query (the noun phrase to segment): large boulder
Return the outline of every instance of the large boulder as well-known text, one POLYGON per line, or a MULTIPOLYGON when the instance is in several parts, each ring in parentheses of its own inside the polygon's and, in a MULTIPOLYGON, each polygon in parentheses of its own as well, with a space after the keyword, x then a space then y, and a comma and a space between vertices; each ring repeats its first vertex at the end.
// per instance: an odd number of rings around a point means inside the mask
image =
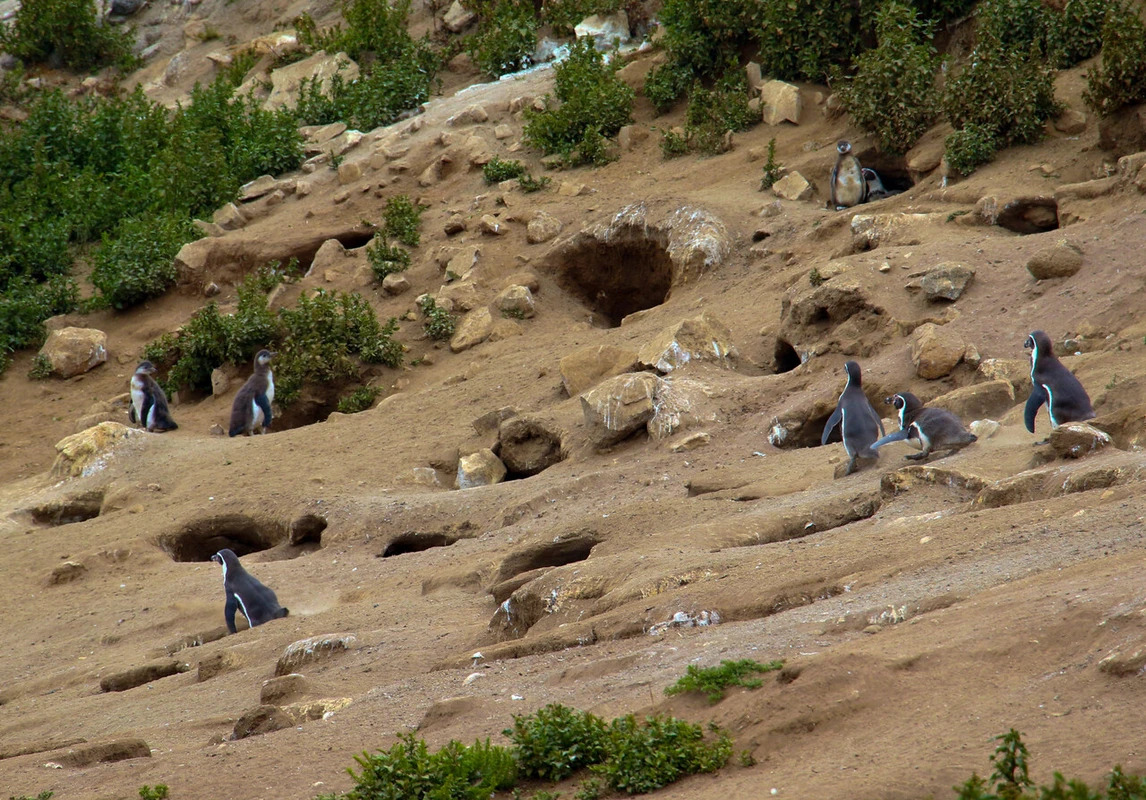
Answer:
POLYGON ((536 313, 533 296, 528 287, 517 285, 511 285, 502 290, 494 299, 494 306, 505 316, 523 319, 534 317, 536 313))
POLYGON ((710 361, 727 368, 733 368, 739 353, 733 343, 730 330, 713 315, 706 311, 696 318, 685 320, 663 331, 641 348, 638 354, 638 362, 641 367, 654 369, 666 374, 693 361, 710 361))
POLYGON ((506 465, 490 449, 483 449, 459 458, 456 481, 458 489, 466 489, 497 484, 503 481, 507 473, 506 465))
POLYGON ((954 262, 943 262, 929 269, 920 279, 920 287, 928 301, 948 300, 953 301, 958 299, 963 293, 974 277, 975 273, 974 268, 954 262))
POLYGON ((949 374, 962 360, 966 351, 966 344, 960 335, 946 326, 938 326, 931 323, 927 323, 916 329, 912 339, 911 358, 919 376, 929 380, 943 377, 949 374))
POLYGON ((300 667, 317 661, 326 659, 336 654, 348 651, 358 640, 354 634, 345 633, 341 634, 324 634, 297 641, 288 646, 278 660, 275 670, 275 676, 283 676, 298 672, 300 667))
POLYGON ((1049 442, 1052 448, 1059 457, 1068 458, 1079 458, 1099 451, 1113 444, 1113 440, 1110 435, 1084 422, 1068 422, 1051 431, 1049 442))
POLYGON ((561 430, 547 421, 535 417, 519 416, 501 422, 498 433, 499 455, 507 471, 522 477, 534 475, 561 461, 564 457, 561 430))
POLYGON ((965 421, 1000 416, 1015 405, 1017 401, 1014 387, 1008 380, 996 379, 982 383, 961 387, 934 399, 927 405, 945 409, 955 414, 965 421))
POLYGON ((588 436, 595 446, 606 447, 619 442, 646 425, 653 417, 656 411, 654 399, 661 379, 647 372, 616 376, 603 382, 580 397, 588 436))
POLYGON ((1036 252, 1028 261, 1026 267, 1029 273, 1037 280, 1067 277, 1073 276, 1079 272, 1083 264, 1083 255, 1081 249, 1075 244, 1064 239, 1051 246, 1036 252))
POLYGON ((270 96, 264 102, 264 108, 271 111, 283 108, 293 108, 297 106, 302 81, 307 78, 317 83, 324 94, 329 92, 332 79, 337 73, 347 85, 356 80, 360 74, 359 66, 344 53, 329 55, 324 51, 319 51, 310 57, 272 71, 270 76, 272 84, 270 96))
POLYGON ((792 171, 779 180, 771 187, 774 194, 780 198, 792 201, 804 201, 812 199, 815 193, 815 189, 803 175, 797 171, 792 171))
POLYGON ((56 444, 57 456, 51 472, 54 477, 75 477, 91 475, 101 470, 106 464, 106 459, 112 450, 127 439, 146 435, 143 431, 129 428, 120 423, 110 421, 101 423, 66 438, 56 444))
POLYGON ((802 114, 802 98, 799 88, 793 84, 778 80, 772 80, 762 84, 760 92, 763 122, 769 125, 776 125, 785 121, 798 125, 802 114))
POLYGON ((562 358, 558 364, 564 387, 570 398, 587 390, 605 378, 629 372, 635 367, 637 360, 637 352, 608 345, 593 347, 586 347, 562 358))
POLYGON ((89 371, 107 360, 107 334, 97 329, 69 327, 51 331, 39 354, 47 359, 53 373, 64 378, 69 378, 89 371))
POLYGON ((463 6, 458 0, 454 0, 442 19, 442 23, 446 29, 453 33, 459 33, 469 26, 476 18, 476 14, 463 6))
POLYGON ((488 307, 481 307, 465 315, 459 323, 453 336, 450 341, 450 350, 455 353, 463 352, 485 341, 493 331, 493 317, 488 307))
POLYGON ((543 243, 556 237, 563 230, 563 223, 556 217, 544 211, 537 211, 528 223, 526 235, 527 241, 532 244, 543 243))

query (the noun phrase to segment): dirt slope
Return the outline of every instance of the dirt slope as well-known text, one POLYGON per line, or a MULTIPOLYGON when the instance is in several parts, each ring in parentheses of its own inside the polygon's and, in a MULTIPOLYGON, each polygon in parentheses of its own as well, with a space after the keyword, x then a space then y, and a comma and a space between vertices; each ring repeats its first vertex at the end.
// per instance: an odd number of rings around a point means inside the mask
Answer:
MULTIPOLYGON (((33 382, 25 378, 33 353, 21 354, 0 382, 7 423, 0 441, 0 572, 5 588, 0 667, 0 786, 10 794, 127 799, 143 784, 167 783, 173 798, 302 798, 349 788, 352 757, 416 728, 431 744, 500 736, 513 717, 556 701, 606 715, 662 711, 726 726, 758 763, 680 782, 658 797, 937 798, 987 764, 992 736, 1014 727, 1024 732, 1038 781, 1055 769, 1093 781, 1115 764, 1146 773, 1139 652, 1146 629, 1141 452, 1133 446, 1146 400, 1145 328, 1139 320, 1146 234, 1146 197, 1127 184, 1093 199, 1063 199, 1057 213, 1072 225, 1026 236, 988 222, 980 198, 1054 200, 1056 188, 1108 174, 1094 123, 1073 138, 1051 130, 1043 144, 1009 150, 969 179, 946 187, 934 171, 901 195, 840 214, 823 208, 836 138, 866 139, 810 102, 804 125, 751 129, 722 157, 662 161, 655 129, 681 122, 638 104, 637 127, 652 133, 604 169, 555 174, 552 191, 530 195, 488 187, 467 162, 476 135, 492 151, 540 167, 530 150, 512 150, 523 125, 509 103, 550 89, 546 71, 435 100, 421 117, 370 134, 346 159, 363 165, 363 177, 343 186, 333 169, 298 175, 313 191, 275 206, 252 203, 250 224, 221 238, 239 255, 213 269, 227 303, 242 259, 295 252, 379 218, 386 196, 405 193, 429 205, 406 294, 364 288, 381 317, 406 315, 418 294, 442 287, 441 247, 480 246, 478 285, 485 302, 523 269, 536 275, 538 311, 515 336, 456 353, 423 337, 418 319, 403 321, 398 335, 418 365, 376 374, 387 395, 374 409, 242 440, 210 435, 210 426, 225 423, 234 391, 175 405, 179 431, 131 438, 88 477, 53 478, 54 447, 92 407, 122 393, 143 346, 205 303, 196 284, 125 314, 98 314, 76 321, 108 332, 110 361, 78 380, 33 382), (987 378, 967 363, 939 381, 918 379, 910 357, 911 329, 936 317, 988 359, 1014 360, 1021 386, 1026 333, 1040 327, 1083 353, 1069 359, 1104 419, 1118 418, 1119 446, 1078 460, 1055 459, 1021 424, 1022 393, 993 415, 1003 427, 957 455, 906 472, 900 445, 858 474, 834 480, 842 446, 777 449, 768 436, 782 419, 814 426, 836 402, 845 358, 860 358, 871 398, 908 388, 927 400, 987 378), (641 433, 604 452, 590 444, 579 398, 563 390, 559 359, 589 345, 638 348, 667 327, 707 310, 729 327, 740 355, 734 370, 696 362, 671 374, 678 387, 701 386, 692 423, 663 441, 641 433), (579 231, 607 224, 635 203, 656 220, 685 205, 717 216, 729 231, 731 254, 621 325, 605 328, 599 301, 569 290, 569 271, 646 267, 635 250, 571 257, 563 244, 579 231), (447 485, 458 457, 495 440, 472 423, 506 406, 544 419, 562 432, 566 459, 533 477, 465 491, 426 483, 430 468, 447 485), (355 635, 346 652, 301 667, 309 686, 295 701, 342 700, 327 717, 236 741, 230 735, 292 641, 329 633, 355 635), (267 544, 242 560, 292 611, 287 619, 187 648, 223 624, 219 569, 205 558, 220 541, 267 544), (663 696, 687 666, 734 658, 785 659, 785 678, 710 707, 700 698, 663 696), (829 276, 842 269, 863 285, 866 310, 794 329, 785 304, 803 295, 812 267, 829 276), (757 190, 761 164, 749 155, 775 135, 780 160, 817 184, 815 201, 779 204, 757 190), (975 282, 947 311, 904 289, 913 275, 946 260, 974 266, 975 282), (57 770, 63 742, 143 738, 152 757, 57 770), (855 214, 933 214, 932 221, 856 253, 849 220, 855 214), (1065 238, 1084 250, 1084 269, 1072 277, 1035 283, 1023 266, 1031 255, 1065 238), (172 658, 190 669, 122 692, 101 692, 102 677, 172 658), (542 209, 565 225, 555 242, 528 244, 524 224, 542 209), (775 374, 778 338, 813 356, 791 371, 775 374), (487 123, 453 127, 446 120, 475 102, 491 115, 487 123), (297 545, 286 540, 292 522, 320 518, 327 526, 297 545), (494 238, 477 231, 482 214, 498 214, 510 232, 494 238), (445 153, 451 160, 439 181, 419 186, 418 176, 445 153), (676 614, 719 616, 707 627, 667 627, 676 614), (671 447, 698 430, 711 434, 707 446, 675 453, 671 447), (374 168, 370 156, 383 144, 406 151, 374 168), (442 225, 458 212, 470 229, 449 239, 442 225), (513 589, 517 619, 498 608, 513 589), (556 191, 563 181, 586 187, 574 197, 556 191)), ((365 258, 354 250, 341 267, 306 278, 289 291, 363 288, 354 274, 365 258)), ((1061 77, 1060 99, 1080 109, 1081 69, 1061 77)), ((655 56, 641 56, 623 74, 637 85, 655 56)))

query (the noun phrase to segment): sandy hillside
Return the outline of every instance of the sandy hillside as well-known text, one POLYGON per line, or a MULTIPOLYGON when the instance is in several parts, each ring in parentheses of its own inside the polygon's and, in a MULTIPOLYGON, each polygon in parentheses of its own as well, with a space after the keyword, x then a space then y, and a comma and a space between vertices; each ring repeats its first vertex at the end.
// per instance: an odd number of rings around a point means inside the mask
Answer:
MULTIPOLYGON (((298 172, 311 191, 244 205, 247 224, 212 240, 203 268, 166 296, 129 312, 68 319, 109 334, 109 361, 76 380, 29 381, 32 352, 21 353, 0 381, 7 423, 0 441, 0 573, 5 587, 0 658, 0 794, 130 799, 142 784, 167 783, 172 798, 299 799, 350 788, 352 758, 416 729, 432 746, 500 735, 517 715, 555 701, 608 716, 662 712, 725 726, 756 763, 678 782, 657 797, 942 798, 974 771, 986 772, 994 734, 1022 730, 1040 783, 1056 771, 1098 782, 1114 764, 1144 774, 1146 607, 1142 434, 1146 392, 1146 323, 1140 321, 1146 247, 1146 201, 1118 153, 1100 150, 1095 119, 1077 136, 1053 129, 1039 146, 1012 148, 968 179, 945 186, 934 169, 897 196, 841 213, 824 208, 835 140, 848 137, 863 156, 873 143, 816 103, 824 87, 806 86, 803 124, 753 127, 721 157, 661 160, 658 130, 682 123, 683 111, 658 119, 639 97, 631 146, 606 168, 549 173, 552 187, 536 195, 484 184, 474 153, 521 159, 542 175, 538 154, 521 147, 520 101, 551 90, 550 70, 457 91, 477 78, 460 66, 423 115, 365 135, 344 159, 359 170, 298 172), (371 373, 384 396, 363 414, 329 414, 330 392, 313 392, 266 437, 228 439, 210 432, 225 423, 245 366, 220 396, 179 398, 174 433, 131 435, 80 478, 52 473, 56 444, 124 391, 144 345, 189 320, 213 280, 225 309, 244 271, 273 258, 299 257, 308 268, 329 238, 349 248, 286 289, 282 304, 316 288, 363 291, 382 318, 399 317, 408 366, 371 373), (661 372, 659 422, 607 448, 596 444, 578 392, 565 391, 561 359, 590 347, 640 351, 674 325, 706 314, 726 326, 737 353, 661 372), (948 402, 965 420, 994 419, 1001 426, 958 454, 917 466, 901 443, 852 476, 834 477, 846 458, 841 443, 817 446, 850 357, 860 361, 872 401, 901 390, 948 402), (1023 427, 1022 408, 1030 389, 1025 337, 1045 328, 1087 389, 1113 445, 1073 459, 1037 443, 1050 431, 1044 411, 1034 436, 1023 427), (414 298, 443 288, 448 259, 476 246, 471 305, 484 309, 505 286, 533 282, 537 315, 519 320, 494 315, 496 335, 461 353, 424 336, 414 298), (362 247, 387 198, 404 193, 428 205, 406 292, 391 297, 370 280, 362 247), (221 572, 207 557, 230 545, 291 611, 289 618, 222 638, 221 572), (499 444, 498 420, 530 423, 526 445, 557 455, 539 474, 463 491, 452 488, 459 457, 499 444), (346 648, 294 668, 306 677, 271 701, 318 718, 235 740, 236 721, 254 709, 289 644, 324 634, 346 648), (743 658, 785 661, 782 677, 709 707, 702 697, 663 695, 687 667, 743 658), (775 136, 779 160, 814 183, 816 197, 796 203, 759 192, 760 150, 775 136), (941 379, 919 378, 911 347, 925 323, 965 346, 962 361, 941 379), (976 276, 956 301, 929 301, 917 286, 923 273, 946 261, 973 267, 976 276), (1064 240, 1082 251, 1083 268, 1071 277, 1034 281, 1027 260, 1064 240), (73 766, 68 751, 140 738, 151 756, 73 766), (101 691, 101 683, 148 665, 171 673, 123 691, 101 691), (526 226, 541 211, 562 223, 556 238, 531 245, 526 226), (473 104, 488 114, 486 122, 448 122, 473 104), (506 232, 483 234, 487 214, 506 232), (467 230, 444 233, 455 216, 467 230)), ((301 9, 264 3, 253 10, 207 1, 195 13, 246 41, 301 9)), ((140 82, 153 81, 182 46, 178 6, 146 11, 169 44, 140 82)), ((1058 99, 1080 110, 1083 66, 1060 76, 1058 99)), ((197 59, 181 81, 158 92, 167 102, 212 68, 197 59)), ((621 75, 639 87, 656 54, 635 55, 621 75)), ((903 161, 876 165, 910 183, 903 161)), ((212 42, 186 50, 203 59, 212 42)))

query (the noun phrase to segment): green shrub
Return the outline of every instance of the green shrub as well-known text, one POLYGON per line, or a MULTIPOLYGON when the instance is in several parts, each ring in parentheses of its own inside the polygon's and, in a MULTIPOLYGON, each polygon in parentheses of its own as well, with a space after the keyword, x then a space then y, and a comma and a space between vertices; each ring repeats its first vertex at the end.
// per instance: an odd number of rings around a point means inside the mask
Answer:
POLYGON ((388 199, 383 213, 384 221, 384 230, 387 235, 410 247, 416 247, 420 242, 420 235, 419 228, 422 215, 427 207, 413 203, 407 195, 398 195, 388 199))
POLYGON ((860 26, 859 6, 849 0, 763 0, 759 58, 763 73, 785 80, 823 81, 829 74, 832 66, 848 63, 858 50, 860 26))
POLYGON ((309 52, 324 50, 331 53, 343 51, 356 61, 367 53, 382 59, 390 58, 411 46, 413 40, 406 29, 411 0, 396 0, 392 4, 386 0, 343 0, 342 15, 347 25, 345 30, 339 25, 320 31, 309 14, 304 14, 294 21, 300 45, 309 52))
POLYGON ((432 339, 439 340, 449 339, 453 335, 456 325, 456 319, 449 311, 438 306, 432 296, 426 295, 419 300, 418 305, 425 319, 423 326, 426 332, 432 339))
POLYGON ((1102 29, 1102 63, 1091 68, 1087 76, 1087 87, 1082 97, 1089 106, 1103 116, 1109 116, 1125 106, 1140 103, 1146 100, 1146 29, 1135 6, 1119 2, 1111 4, 1102 29))
POLYGON ((390 245, 385 238, 376 234, 370 245, 366 248, 366 254, 376 279, 380 282, 388 275, 402 272, 409 268, 411 261, 409 252, 399 247, 390 245))
POLYGON ((468 51, 476 66, 488 75, 496 78, 502 75, 518 71, 531 65, 537 38, 537 22, 531 0, 503 0, 495 4, 488 15, 483 15, 479 30, 470 40, 468 51))
POLYGON ((769 141, 767 148, 767 156, 766 161, 763 167, 763 175, 761 179, 760 190, 765 191, 769 190, 782 177, 783 165, 776 161, 776 138, 772 137, 769 141))
POLYGON ((851 79, 837 83, 836 88, 844 108, 861 128, 876 135, 881 149, 889 153, 901 154, 911 148, 930 125, 940 110, 935 98, 935 74, 940 63, 939 55, 931 42, 932 26, 922 21, 910 5, 890 0, 876 14, 877 47, 862 54, 856 59, 856 75, 851 79))
POLYGON ((978 166, 992 161, 998 148, 997 140, 990 129, 984 126, 972 123, 946 136, 945 142, 945 157, 949 166, 962 176, 970 175, 978 166))
POLYGON ((39 354, 33 358, 32 366, 28 373, 28 378, 32 380, 44 380, 51 376, 52 370, 52 365, 50 360, 45 354, 39 354))
POLYGON ((0 25, 0 49, 22 60, 35 63, 56 61, 68 68, 79 70, 113 64, 126 71, 135 67, 139 61, 132 53, 132 30, 106 24, 98 17, 95 4, 87 0, 24 0, 16 13, 14 23, 9 26, 0 25))
POLYGON ((1035 47, 1042 56, 1047 53, 1047 39, 1050 29, 1053 12, 1040 0, 981 0, 976 11, 976 33, 979 41, 989 40, 1001 49, 1025 54, 1035 47))
POLYGON ((431 755, 424 741, 409 734, 399 734, 399 740, 389 750, 355 757, 361 771, 351 773, 356 785, 346 796, 349 800, 409 800, 413 798, 440 798, 454 800, 487 800, 494 792, 511 788, 516 778, 514 760, 508 749, 478 741, 469 747, 453 740, 431 755))
POLYGON ((700 85, 695 86, 690 95, 686 115, 686 133, 691 146, 702 153, 712 155, 726 150, 727 133, 746 130, 759 120, 759 115, 753 112, 750 107, 745 73, 731 65, 722 78, 709 90, 700 85))
POLYGON ((158 784, 153 787, 145 785, 140 788, 138 793, 141 800, 167 800, 169 790, 167 785, 163 784, 158 784))
POLYGON ((147 216, 126 220, 118 226, 112 234, 105 234, 104 241, 94 254, 91 280, 97 290, 115 308, 124 309, 161 294, 176 281, 174 258, 182 246, 197 237, 198 233, 186 217, 153 214, 147 216))
POLYGON ((482 168, 484 180, 488 184, 496 184, 506 180, 517 179, 527 174, 527 169, 520 161, 512 160, 504 161, 495 156, 482 168))
POLYGON ((764 664, 748 659, 734 661, 723 660, 718 667, 700 668, 694 665, 689 665, 686 670, 686 675, 665 689, 665 694, 670 696, 695 691, 705 693, 710 704, 715 704, 724 698, 726 689, 732 686, 740 686, 748 688, 758 688, 762 683, 762 679, 749 677, 754 674, 761 674, 781 669, 783 665, 783 661, 774 661, 764 664))
POLYGON ((922 19, 935 22, 942 23, 965 16, 971 9, 974 4, 975 0, 914 0, 914 5, 919 11, 922 19))
POLYGON ((1103 31, 1107 10, 1112 4, 1107 0, 1067 0, 1061 13, 1053 14, 1048 32, 1048 48, 1055 66, 1061 69, 1070 67, 1097 54, 1103 48, 1103 31))
POLYGON ((608 727, 602 719, 588 712, 581 712, 559 704, 550 704, 528 716, 514 715, 514 727, 502 732, 512 741, 520 775, 555 782, 561 780, 578 770, 604 761, 607 755, 608 727))
POLYGON ((682 64, 670 61, 652 68, 647 75, 643 89, 644 94, 654 106, 659 115, 667 113, 675 103, 692 85, 694 78, 693 72, 682 64))
POLYGON ((706 742, 700 726, 669 717, 653 716, 640 723, 632 714, 614 720, 609 730, 608 759, 592 768, 602 776, 613 790, 631 793, 651 792, 688 775, 716 771, 726 764, 732 752, 732 741, 726 733, 719 731, 715 741, 706 742))
POLYGON ((621 127, 632 120, 633 90, 616 77, 617 62, 609 63, 586 37, 571 44, 569 57, 555 67, 555 95, 559 105, 554 105, 553 98, 546 96, 545 110, 526 109, 525 142, 547 154, 561 154, 572 164, 603 163, 605 138, 615 136, 621 127))
POLYGON ((524 193, 530 193, 539 191, 544 189, 551 184, 551 179, 547 176, 541 176, 535 179, 531 174, 527 173, 518 179, 519 187, 524 193))
POLYGON ((661 140, 660 144, 662 153, 662 157, 666 160, 686 155, 689 151, 689 144, 687 138, 679 133, 672 129, 668 129, 661 132, 661 140))
POLYGON ((37 794, 35 798, 30 797, 26 795, 22 795, 19 797, 11 797, 10 800, 50 800, 54 795, 53 791, 45 790, 37 794))
POLYGON ((347 395, 340 398, 337 404, 337 410, 344 414, 353 414, 368 410, 381 392, 380 388, 368 385, 359 387, 347 395))
POLYGON ((42 284, 37 284, 25 277, 14 278, 0 293, 0 374, 6 369, 10 361, 10 354, 18 349, 42 344, 47 334, 42 322, 53 315, 75 311, 78 301, 78 288, 72 279, 57 276, 42 284))
POLYGON ((759 2, 755 0, 665 0, 658 18, 665 31, 662 42, 671 63, 688 75, 680 89, 687 89, 695 79, 715 79, 724 73, 729 62, 737 59, 743 47, 752 43, 761 21, 759 2))

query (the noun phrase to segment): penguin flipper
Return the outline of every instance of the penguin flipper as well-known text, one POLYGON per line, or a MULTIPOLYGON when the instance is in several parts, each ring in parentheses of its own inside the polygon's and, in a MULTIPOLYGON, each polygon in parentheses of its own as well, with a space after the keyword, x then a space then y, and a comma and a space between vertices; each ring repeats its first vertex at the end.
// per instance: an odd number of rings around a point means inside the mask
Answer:
POLYGON ((1047 400, 1047 395, 1045 390, 1041 385, 1035 384, 1033 387, 1032 392, 1026 403, 1024 411, 1024 422, 1027 429, 1030 433, 1035 433, 1035 420, 1038 410, 1047 400))
POLYGON ((904 441, 910 438, 910 428, 902 429, 891 434, 886 435, 874 442, 870 447, 873 451, 885 445, 898 441, 904 441))
POLYGON ((260 394, 255 397, 255 402, 263 413, 263 429, 267 430, 271 427, 272 415, 271 405, 266 394, 260 394))
POLYGON ((233 595, 228 593, 225 609, 225 618, 227 627, 230 634, 236 634, 237 630, 235 622, 235 616, 238 606, 237 598, 233 595))
POLYGON ((142 405, 138 424, 143 427, 150 430, 151 428, 149 421, 150 416, 155 404, 153 398, 150 393, 145 393, 144 399, 142 405))
POLYGON ((832 431, 842 420, 842 411, 838 406, 829 418, 824 428, 821 439, 821 446, 826 445, 829 437, 832 431))
POLYGON ((137 418, 134 403, 129 406, 129 421, 134 425, 138 425, 140 424, 137 418))

